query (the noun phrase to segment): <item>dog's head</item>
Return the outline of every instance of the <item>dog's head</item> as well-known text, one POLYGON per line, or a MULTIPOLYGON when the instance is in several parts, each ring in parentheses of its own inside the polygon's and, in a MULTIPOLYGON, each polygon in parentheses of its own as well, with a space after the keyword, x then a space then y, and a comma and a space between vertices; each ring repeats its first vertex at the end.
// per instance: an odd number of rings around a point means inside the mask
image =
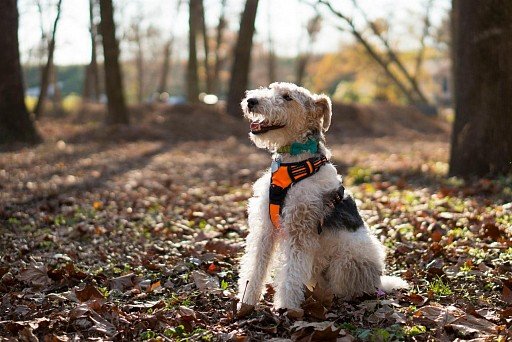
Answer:
POLYGON ((312 94, 306 89, 291 83, 278 82, 272 84, 267 88, 261 88, 247 91, 246 96, 241 103, 244 115, 250 122, 250 139, 259 147, 273 150, 301 140, 310 135, 319 135, 323 140, 323 135, 328 129, 330 125, 332 112, 330 99, 325 95, 312 94))

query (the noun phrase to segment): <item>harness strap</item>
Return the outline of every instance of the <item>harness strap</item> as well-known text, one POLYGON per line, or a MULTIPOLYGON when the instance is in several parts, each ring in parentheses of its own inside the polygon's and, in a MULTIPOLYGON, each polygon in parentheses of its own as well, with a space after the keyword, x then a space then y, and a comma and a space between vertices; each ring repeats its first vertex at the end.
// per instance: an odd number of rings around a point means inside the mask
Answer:
POLYGON ((284 163, 280 165, 276 171, 271 174, 271 183, 269 191, 269 212, 270 218, 275 228, 280 229, 280 216, 282 212, 286 195, 290 187, 300 181, 307 178, 319 171, 322 166, 328 162, 328 160, 325 156, 321 156, 294 163, 284 163))

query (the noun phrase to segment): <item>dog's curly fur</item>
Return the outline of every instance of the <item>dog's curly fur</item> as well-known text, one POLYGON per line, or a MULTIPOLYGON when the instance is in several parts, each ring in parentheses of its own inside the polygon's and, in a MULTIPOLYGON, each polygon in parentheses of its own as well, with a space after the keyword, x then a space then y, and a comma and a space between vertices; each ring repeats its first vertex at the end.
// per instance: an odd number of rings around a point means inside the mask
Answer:
MULTIPOLYGON (((320 235, 317 228, 326 216, 325 195, 337 190, 341 184, 341 178, 332 164, 328 163, 313 175, 292 186, 288 192, 281 218, 281 227, 277 230, 270 221, 269 208, 270 169, 255 183, 253 197, 249 200, 248 209, 249 234, 247 238, 246 250, 241 262, 238 298, 245 303, 253 305, 261 298, 264 284, 270 277, 272 265, 276 267, 274 305, 276 309, 282 308, 293 309, 299 308, 304 298, 303 290, 305 285, 309 287, 318 286, 344 299, 350 299, 366 293, 374 293, 378 287, 386 291, 408 286, 401 278, 384 276, 385 249, 365 224, 354 230, 326 226, 320 235)), ((241 104, 245 117, 250 120, 284 127, 259 134, 250 133, 250 139, 259 147, 276 153, 277 149, 295 142, 303 142, 312 137, 319 140, 319 149, 317 155, 307 152, 294 156, 284 153, 277 156, 287 163, 303 160, 323 154, 328 158, 332 155, 325 145, 324 133, 328 130, 331 120, 331 101, 327 96, 312 94, 308 90, 290 83, 273 83, 269 87, 248 91, 241 104), (248 105, 249 98, 253 103, 248 105)))

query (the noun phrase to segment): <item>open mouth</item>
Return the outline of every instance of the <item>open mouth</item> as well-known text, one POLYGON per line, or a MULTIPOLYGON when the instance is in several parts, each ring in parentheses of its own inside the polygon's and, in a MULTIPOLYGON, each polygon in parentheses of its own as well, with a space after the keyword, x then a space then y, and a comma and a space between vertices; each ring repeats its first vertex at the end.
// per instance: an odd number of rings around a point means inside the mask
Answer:
POLYGON ((250 131, 251 133, 256 135, 268 132, 269 131, 281 128, 282 128, 286 125, 272 125, 265 121, 251 121, 250 126, 250 131))

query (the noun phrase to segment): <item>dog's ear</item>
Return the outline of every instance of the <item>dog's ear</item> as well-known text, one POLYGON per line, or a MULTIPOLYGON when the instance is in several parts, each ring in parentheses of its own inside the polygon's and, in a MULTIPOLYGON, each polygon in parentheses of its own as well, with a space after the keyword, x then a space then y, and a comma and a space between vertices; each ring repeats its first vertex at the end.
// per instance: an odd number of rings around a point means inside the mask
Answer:
POLYGON ((328 96, 327 96, 323 94, 321 95, 317 95, 315 101, 315 110, 318 115, 318 117, 323 119, 323 123, 322 124, 324 133, 328 130, 331 123, 332 110, 332 106, 331 101, 328 96))

